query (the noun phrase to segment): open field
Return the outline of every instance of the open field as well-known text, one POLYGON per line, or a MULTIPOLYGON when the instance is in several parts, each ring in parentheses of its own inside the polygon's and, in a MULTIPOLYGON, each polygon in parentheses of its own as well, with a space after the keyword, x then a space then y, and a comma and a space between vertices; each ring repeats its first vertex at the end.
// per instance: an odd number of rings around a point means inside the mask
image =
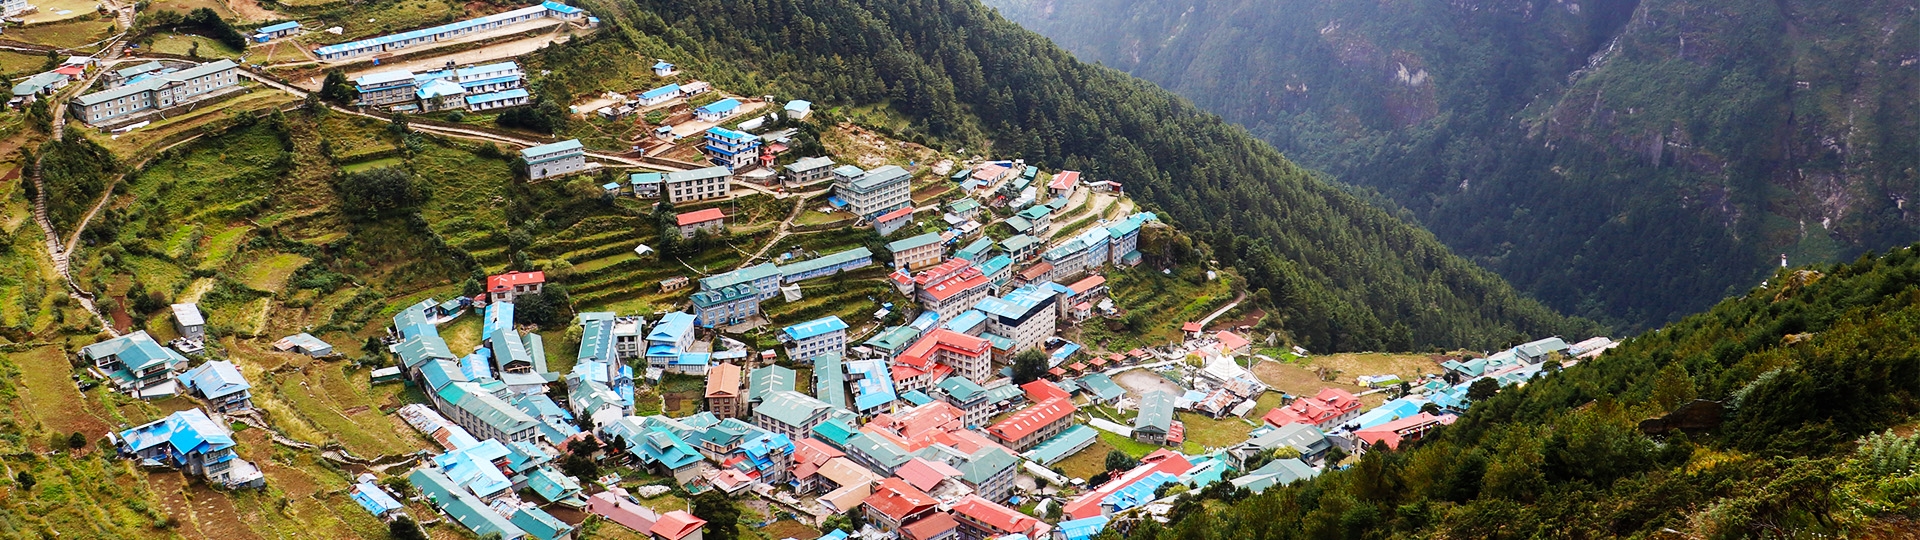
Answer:
POLYGON ((44 56, 12 51, 0 51, 0 74, 5 74, 17 80, 24 77, 40 72, 45 65, 47 60, 44 56))
POLYGON ((213 39, 203 36, 191 34, 168 34, 155 35, 152 39, 151 51, 158 53, 197 57, 210 60, 223 58, 232 59, 239 58, 242 52, 233 49, 213 39))
POLYGON ((98 16, 100 2, 93 0, 36 0, 30 3, 38 8, 37 12, 19 16, 29 24, 39 24, 98 16))
POLYGON ((1103 440, 1097 439, 1080 452, 1073 455, 1055 464, 1067 476, 1073 478, 1086 479, 1105 470, 1105 457, 1114 447, 1103 440))
POLYGON ((9 28, 6 34, 8 38, 25 42, 64 48, 72 48, 90 44, 111 36, 115 32, 113 20, 85 17, 55 23, 9 28))

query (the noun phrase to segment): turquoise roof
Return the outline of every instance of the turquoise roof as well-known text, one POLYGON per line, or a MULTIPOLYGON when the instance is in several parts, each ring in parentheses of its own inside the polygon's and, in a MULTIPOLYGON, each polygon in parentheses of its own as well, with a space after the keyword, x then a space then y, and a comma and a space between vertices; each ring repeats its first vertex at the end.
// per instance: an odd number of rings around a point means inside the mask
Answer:
POLYGON ((924 405, 933 401, 931 397, 919 390, 912 390, 900 396, 914 406, 924 405))
POLYGON ((454 520, 480 536, 495 534, 507 539, 520 538, 526 535, 525 531, 488 507, 478 498, 467 492, 438 469, 421 468, 413 471, 409 476, 411 483, 428 499, 454 520))
POLYGON ((806 427, 813 416, 830 406, 814 397, 788 390, 774 392, 766 396, 760 405, 754 408, 755 413, 764 415, 776 421, 795 427, 806 427))
POLYGON ((96 361, 107 356, 115 356, 128 372, 137 372, 164 364, 169 367, 185 363, 187 359, 176 352, 162 346, 154 340, 143 329, 129 334, 92 344, 82 348, 82 354, 90 361, 96 361))
POLYGON ((969 456, 967 461, 962 463, 956 468, 962 472, 962 479, 971 484, 978 485, 1016 465, 1020 459, 1002 448, 990 446, 980 450, 969 456))
POLYGON ((1046 465, 1050 465, 1070 456, 1072 452, 1082 449, 1098 436, 1098 432, 1093 428, 1080 424, 1075 424, 1055 436, 1044 441, 1022 454, 1024 458, 1046 465))
POLYGON ((571 538, 574 528, 537 507, 526 507, 515 511, 510 521, 538 540, 553 540, 561 538, 571 538))
POLYGON ((847 408, 846 389, 846 379, 841 355, 829 353, 817 356, 812 359, 813 364, 814 388, 816 398, 836 409, 843 410, 847 408))
POLYGON ((736 285, 745 284, 752 284, 762 280, 780 276, 780 268, 771 262, 767 262, 733 271, 700 279, 701 289, 706 290, 717 290, 736 285))
POLYGON ((947 377, 935 386, 952 398, 963 402, 970 401, 975 397, 979 396, 986 391, 983 387, 963 377, 947 377))
POLYGON ((887 244, 886 248, 893 253, 897 253, 911 249, 932 245, 941 242, 941 234, 930 232, 905 239, 895 241, 887 244))
POLYGON ((778 271, 785 279, 792 279, 787 276, 797 276, 819 270, 849 263, 863 259, 871 259, 872 253, 867 247, 857 247, 851 249, 779 267, 778 271))
POLYGON ((845 331, 849 326, 837 316, 829 315, 829 316, 786 327, 781 331, 789 338, 795 340, 802 340, 820 336, 835 331, 845 331))
POLYGON ((748 396, 750 400, 761 400, 778 391, 793 392, 796 387, 796 371, 775 364, 751 370, 748 375, 748 396))

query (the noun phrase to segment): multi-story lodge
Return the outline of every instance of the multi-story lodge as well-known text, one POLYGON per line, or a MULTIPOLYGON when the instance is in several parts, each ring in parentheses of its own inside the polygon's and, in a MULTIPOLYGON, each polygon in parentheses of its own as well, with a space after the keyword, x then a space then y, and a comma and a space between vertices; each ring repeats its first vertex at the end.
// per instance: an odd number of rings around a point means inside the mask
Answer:
POLYGON ((833 189, 835 196, 846 203, 847 209, 856 216, 869 218, 911 205, 911 174, 899 166, 889 165, 865 173, 856 178, 837 175, 833 189))
POLYGON ((238 84, 238 64, 224 59, 176 71, 163 70, 142 74, 112 88, 79 96, 70 103, 79 111, 81 119, 90 125, 101 126, 114 124, 146 111, 162 110, 192 102, 238 84))
POLYGON ((576 138, 564 141, 531 147, 520 151, 521 157, 526 161, 529 178, 533 180, 562 176, 585 169, 587 165, 583 146, 576 138))

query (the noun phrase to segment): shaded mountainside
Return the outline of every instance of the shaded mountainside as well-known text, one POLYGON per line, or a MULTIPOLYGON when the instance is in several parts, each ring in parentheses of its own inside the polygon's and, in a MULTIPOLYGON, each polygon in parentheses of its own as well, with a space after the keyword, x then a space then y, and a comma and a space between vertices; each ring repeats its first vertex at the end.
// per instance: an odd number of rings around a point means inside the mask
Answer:
POLYGON ((1360 538, 1657 538, 1669 528, 1674 538, 1909 537, 1920 517, 1920 483, 1911 422, 1920 405, 1920 244, 1847 264, 1779 272, 1764 286, 1630 341, 1601 356, 1475 403, 1461 420, 1395 452, 1378 445, 1349 468, 1253 496, 1206 490, 1213 512, 1183 499, 1172 525, 1138 527, 1127 537, 1148 540, 1360 538), (1645 435, 1635 425, 1671 412, 1698 399, 1725 404, 1724 423, 1687 434, 1645 435))
POLYGON ((977 3, 927 0, 881 2, 777 0, 749 2, 646 0, 637 4, 585 2, 615 27, 604 39, 587 38, 534 59, 535 68, 556 70, 547 80, 576 92, 593 90, 587 72, 635 46, 746 92, 794 95, 837 105, 885 104, 880 113, 911 118, 901 137, 976 148, 990 143, 992 156, 1022 157, 1045 167, 1084 170, 1090 178, 1123 181, 1132 197, 1164 212, 1162 216, 1209 246, 1220 263, 1240 267, 1257 299, 1277 305, 1284 327, 1299 343, 1318 350, 1400 350, 1430 346, 1486 348, 1516 342, 1522 336, 1591 333, 1593 324, 1564 317, 1517 293, 1498 277, 1449 252, 1430 233, 1312 176, 1264 143, 1165 90, 1113 70, 1078 62, 1066 52, 977 3))
POLYGON ((1447 244, 1560 310, 1639 328, 1694 312, 1757 281, 1783 252, 1796 261, 1830 261, 1920 238, 1920 216, 1910 207, 1920 195, 1920 120, 1916 119, 1920 30, 1913 0, 1730 2, 1720 0, 1466 1, 1447 2, 1279 1, 986 0, 1017 21, 1050 37, 1081 56, 1159 83, 1251 130, 1309 168, 1327 171, 1344 182, 1377 190, 1409 210, 1447 244))

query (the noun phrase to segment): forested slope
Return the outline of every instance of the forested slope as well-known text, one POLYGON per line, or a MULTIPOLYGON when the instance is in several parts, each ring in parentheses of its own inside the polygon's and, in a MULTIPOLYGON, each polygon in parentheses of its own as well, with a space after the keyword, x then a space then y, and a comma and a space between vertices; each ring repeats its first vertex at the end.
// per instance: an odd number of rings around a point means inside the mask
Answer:
POLYGON ((1920 238, 1920 214, 1908 208, 1920 194, 1920 120, 1919 21, 1913 0, 1788 1, 1668 0, 1265 1, 985 0, 1090 61, 1101 62, 1158 83, 1249 129, 1307 167, 1329 172, 1341 181, 1378 190, 1411 211, 1444 242, 1561 311, 1644 328, 1694 312, 1759 280, 1783 252, 1796 262, 1835 261, 1920 238))
POLYGON ((1616 350, 1476 403, 1461 420, 1406 449, 1366 453, 1354 467, 1251 497, 1209 493, 1230 503, 1213 512, 1176 508, 1179 521, 1164 530, 1151 526, 1133 530, 1132 539, 1449 538, 1657 538, 1669 528, 1680 538, 1908 537, 1920 523, 1920 476, 1912 429, 1920 382, 1920 244, 1847 264, 1781 271, 1765 286, 1626 343, 1616 350), (1729 409, 1718 428, 1649 437, 1635 424, 1665 414, 1695 399, 1718 401, 1729 409))
POLYGON ((591 74, 606 71, 610 55, 633 54, 628 47, 686 65, 733 88, 784 94, 836 105, 887 104, 887 112, 914 120, 902 137, 977 148, 990 143, 992 157, 1021 157, 1046 167, 1085 170, 1090 178, 1121 181, 1133 197, 1165 212, 1164 217, 1211 246, 1220 263, 1242 267, 1252 291, 1278 307, 1287 330, 1305 346, 1320 350, 1407 349, 1429 346, 1492 348, 1525 336, 1590 333, 1591 323, 1568 319, 1517 293, 1498 277, 1449 252, 1431 234, 1319 179, 1291 163, 1271 147, 1171 93, 1108 68, 1081 63, 1045 39, 1014 25, 978 3, 949 1, 758 0, 749 2, 662 0, 584 2, 616 27, 606 38, 582 40, 534 58, 535 67, 556 71, 541 84, 573 91, 592 91, 591 74))

